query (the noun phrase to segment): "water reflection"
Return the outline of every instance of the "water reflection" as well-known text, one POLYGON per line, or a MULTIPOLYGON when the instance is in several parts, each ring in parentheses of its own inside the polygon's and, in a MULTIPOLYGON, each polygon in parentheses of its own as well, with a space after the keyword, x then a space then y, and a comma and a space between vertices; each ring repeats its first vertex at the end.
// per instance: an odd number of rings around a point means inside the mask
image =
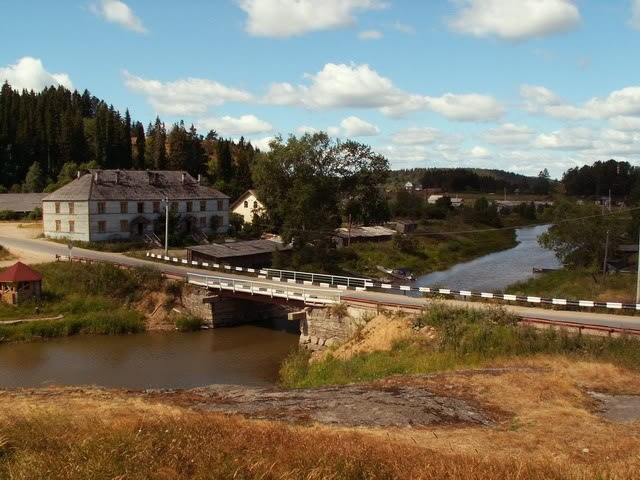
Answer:
POLYGON ((487 255, 465 263, 459 264, 445 271, 429 273, 418 278, 415 285, 420 286, 429 286, 438 285, 454 289, 465 289, 490 292, 501 291, 512 283, 528 279, 533 276, 533 267, 548 268, 557 268, 561 266, 552 251, 542 248, 537 241, 537 237, 548 229, 547 225, 517 229, 516 236, 519 244, 511 249, 487 255))

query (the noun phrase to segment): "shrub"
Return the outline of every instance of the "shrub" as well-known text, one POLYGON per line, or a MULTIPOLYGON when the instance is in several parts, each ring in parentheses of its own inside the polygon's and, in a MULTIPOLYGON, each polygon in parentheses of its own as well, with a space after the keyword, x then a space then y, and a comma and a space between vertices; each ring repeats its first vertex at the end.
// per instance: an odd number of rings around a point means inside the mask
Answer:
POLYGON ((1 211, 0 212, 0 221, 6 221, 15 220, 19 218, 19 214, 16 212, 12 210, 3 210, 1 211))
POLYGON ((192 316, 183 316, 179 317, 175 320, 176 330, 183 332, 191 332, 201 330, 203 324, 203 320, 199 318, 192 316))

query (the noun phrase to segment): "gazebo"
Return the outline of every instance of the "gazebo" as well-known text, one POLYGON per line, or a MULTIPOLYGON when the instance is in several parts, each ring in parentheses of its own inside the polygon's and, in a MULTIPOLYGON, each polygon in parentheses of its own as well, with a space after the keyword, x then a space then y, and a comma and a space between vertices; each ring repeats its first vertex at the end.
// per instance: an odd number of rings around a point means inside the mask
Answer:
POLYGON ((42 275, 38 272, 30 267, 20 262, 18 262, 0 273, 0 299, 5 302, 12 304, 16 304, 34 297, 40 297, 42 289, 42 275))

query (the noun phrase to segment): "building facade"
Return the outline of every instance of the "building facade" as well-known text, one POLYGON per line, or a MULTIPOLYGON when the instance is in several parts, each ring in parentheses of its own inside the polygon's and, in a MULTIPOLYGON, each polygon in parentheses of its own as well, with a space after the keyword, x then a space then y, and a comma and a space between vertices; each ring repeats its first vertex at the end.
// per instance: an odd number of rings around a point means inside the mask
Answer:
POLYGON ((242 216, 245 223, 252 223, 253 219, 254 213, 261 214, 264 210, 264 206, 257 198, 256 191, 251 189, 240 196, 230 207, 231 212, 242 216))
POLYGON ((43 199, 43 220, 45 237, 90 241, 126 240, 141 238, 154 232, 164 232, 164 224, 158 221, 165 212, 167 201, 170 209, 176 217, 177 228, 184 232, 191 233, 197 232, 223 234, 228 230, 229 197, 215 189, 204 185, 186 172, 173 171, 90 170, 43 199))

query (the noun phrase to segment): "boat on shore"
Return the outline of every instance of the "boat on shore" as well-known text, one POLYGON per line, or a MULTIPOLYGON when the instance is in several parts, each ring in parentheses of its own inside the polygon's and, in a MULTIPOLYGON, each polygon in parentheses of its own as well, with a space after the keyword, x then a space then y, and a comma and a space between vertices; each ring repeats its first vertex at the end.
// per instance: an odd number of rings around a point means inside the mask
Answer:
POLYGON ((415 281, 416 277, 411 273, 409 269, 403 268, 396 269, 392 269, 377 265, 377 269, 380 271, 394 278, 407 281, 415 281))

